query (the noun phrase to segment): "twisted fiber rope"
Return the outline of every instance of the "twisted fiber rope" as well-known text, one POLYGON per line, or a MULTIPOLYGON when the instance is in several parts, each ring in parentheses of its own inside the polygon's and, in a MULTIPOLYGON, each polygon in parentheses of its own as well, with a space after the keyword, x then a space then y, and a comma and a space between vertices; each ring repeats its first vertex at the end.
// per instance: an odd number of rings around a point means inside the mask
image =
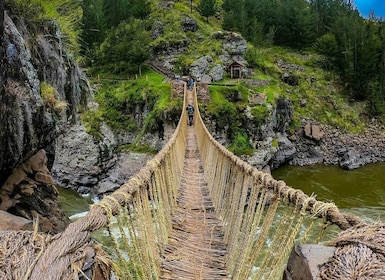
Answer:
MULTIPOLYGON (((304 191, 294 189, 286 185, 285 181, 278 181, 273 178, 271 174, 260 171, 235 155, 215 140, 204 125, 201 116, 197 113, 197 119, 199 119, 199 123, 197 122, 200 126, 197 131, 202 130, 200 138, 198 136, 200 149, 206 144, 204 142, 209 141, 215 146, 217 150, 232 162, 236 166, 242 170, 246 174, 251 174, 253 177, 258 178, 264 187, 272 190, 282 198, 284 198, 288 192, 288 202, 295 206, 300 206, 309 199, 309 196, 302 192, 304 191)), ((336 224, 340 229, 344 230, 358 224, 365 223, 363 220, 358 217, 351 215, 347 215, 339 212, 339 210, 336 206, 329 203, 319 202, 315 198, 311 198, 305 210, 306 211, 314 214, 315 203, 319 208, 319 204, 322 203, 326 209, 326 220, 333 224, 336 224)), ((322 218, 322 213, 319 213, 315 216, 322 218)), ((196 99, 195 101, 195 107, 198 108, 196 99)))
MULTIPOLYGON (((342 229, 347 229, 353 225, 364 223, 359 217, 343 215, 334 204, 317 201, 315 197, 306 195, 303 191, 294 189, 288 186, 282 181, 277 181, 269 174, 260 171, 240 159, 217 142, 208 132, 199 114, 197 114, 197 120, 195 126, 199 148, 201 153, 208 184, 210 186, 214 204, 225 225, 225 239, 228 245, 228 258, 227 262, 229 270, 235 279, 276 279, 282 271, 280 267, 285 261, 299 232, 305 216, 315 217, 323 219, 326 225, 331 224, 336 224, 342 229), (261 204, 262 195, 259 200, 250 199, 246 204, 246 194, 257 187, 264 191, 265 198, 270 192, 276 195, 269 204, 260 209, 250 206, 254 203, 261 204), (266 244, 268 233, 272 227, 273 222, 278 225, 278 232, 273 232, 273 245, 266 249, 270 252, 264 256, 261 250, 266 244), (294 213, 288 212, 281 217, 275 213, 281 199, 294 207, 294 213), (251 220, 249 210, 257 218, 265 209, 267 209, 263 217, 263 223, 262 227, 257 222, 250 226, 251 220), (252 272, 252 267, 262 258, 260 268, 254 276, 252 272), (274 267, 274 271, 263 269, 269 266, 274 267), (254 236, 255 240, 254 244, 247 236, 254 236), (250 184, 249 176, 254 179, 254 183, 250 184), (253 252, 245 248, 253 248, 253 252), (272 253, 279 254, 273 257, 272 253), (214 157, 216 161, 212 162, 214 157)), ((314 224, 314 218, 309 227, 302 237, 302 241, 310 235, 311 228, 314 224)), ((194 107, 198 108, 196 99, 194 107)), ((325 232, 321 229, 320 235, 325 232)))
POLYGON ((369 225, 357 225, 341 233, 330 245, 337 247, 333 257, 321 267, 320 277, 325 280, 330 279, 358 279, 363 280, 376 279, 380 280, 385 279, 385 225, 379 222, 369 225))
MULTIPOLYGON (((70 279, 73 275, 73 270, 69 256, 91 242, 90 233, 106 226, 109 222, 107 210, 113 215, 119 214, 120 206, 125 205, 131 201, 133 196, 142 188, 147 188, 154 173, 163 165, 167 162, 167 158, 174 152, 178 153, 176 156, 184 158, 184 148, 186 136, 182 135, 187 132, 186 121, 186 112, 183 110, 178 126, 171 138, 157 155, 131 179, 108 197, 103 199, 100 204, 92 206, 88 214, 84 217, 70 224, 63 233, 58 234, 53 237, 52 241, 45 249, 31 273, 30 279, 35 280, 50 279, 48 280, 70 279)), ((173 157, 173 161, 177 164, 177 169, 181 169, 177 160, 173 157)))

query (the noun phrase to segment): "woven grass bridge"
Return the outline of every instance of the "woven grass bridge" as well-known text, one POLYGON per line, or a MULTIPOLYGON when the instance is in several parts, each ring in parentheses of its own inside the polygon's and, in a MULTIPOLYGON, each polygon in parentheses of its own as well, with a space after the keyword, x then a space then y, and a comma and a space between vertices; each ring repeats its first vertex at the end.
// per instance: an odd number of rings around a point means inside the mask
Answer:
MULTIPOLYGON (((42 234, 36 231, 2 232, 0 238, 0 279, 50 280, 61 279, 256 279, 281 279, 291 250, 294 244, 319 241, 330 226, 344 231, 336 237, 333 245, 338 247, 333 257, 321 270, 320 279, 385 279, 385 251, 384 226, 380 224, 367 225, 361 219, 341 213, 334 204, 322 202, 286 185, 284 181, 277 181, 269 174, 259 171, 241 160, 215 141, 204 126, 198 110, 195 110, 195 124, 188 127, 186 114, 183 110, 177 129, 165 147, 136 175, 112 194, 104 198, 100 203, 93 205, 86 216, 70 224, 65 231, 54 236, 42 234), (103 248, 95 239, 104 240, 103 248)), ((194 103, 197 109, 196 90, 188 91, 184 85, 185 103, 194 103)))

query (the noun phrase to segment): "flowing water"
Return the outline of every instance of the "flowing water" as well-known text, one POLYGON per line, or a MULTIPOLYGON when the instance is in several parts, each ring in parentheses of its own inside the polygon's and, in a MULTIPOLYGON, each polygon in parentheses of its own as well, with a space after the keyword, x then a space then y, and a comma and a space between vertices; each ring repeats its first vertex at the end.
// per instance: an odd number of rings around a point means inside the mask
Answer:
MULTIPOLYGON (((344 170, 339 167, 330 165, 298 166, 284 166, 272 172, 275 179, 279 180, 283 180, 291 187, 303 190, 307 195, 315 194, 318 200, 335 203, 341 211, 352 213, 362 218, 370 221, 377 220, 385 221, 385 163, 376 163, 367 165, 354 170, 344 170)), ((70 190, 59 188, 59 202, 68 216, 75 218, 89 210, 89 205, 93 203, 92 199, 88 196, 82 197, 75 192, 70 190)))
POLYGON ((85 196, 81 196, 76 192, 72 190, 68 189, 60 188, 58 186, 59 195, 58 199, 59 203, 63 209, 64 213, 73 220, 77 218, 85 215, 89 209, 90 206, 93 202, 90 196, 89 195, 85 196))
MULTIPOLYGON (((364 166, 358 169, 348 171, 335 166, 318 165, 301 167, 299 166, 283 166, 273 172, 274 178, 278 180, 284 180, 286 184, 294 188, 303 190, 308 195, 315 194, 318 200, 326 202, 334 202, 340 210, 342 212, 356 215, 369 222, 374 221, 380 221, 385 222, 385 163, 378 163, 364 166)), ((62 206, 67 216, 74 220, 85 215, 93 201, 89 196, 84 197, 79 195, 73 191, 59 188, 59 202, 62 206)), ((336 226, 328 228, 321 241, 325 241, 333 239, 339 231, 336 226)), ((108 246, 109 240, 104 231, 97 231, 97 239, 108 246)), ((315 234, 314 239, 310 238, 310 242, 317 239, 318 234, 315 234)), ((318 232, 322 225, 315 228, 315 232, 318 232)), ((307 226, 305 222, 303 230, 306 230, 307 226)))
POLYGON ((318 200, 329 202, 334 202, 342 212, 354 214, 362 218, 367 221, 375 221, 379 220, 385 223, 385 163, 377 163, 364 166, 354 170, 344 170, 337 166, 323 165, 318 165, 301 167, 297 166, 284 166, 272 172, 273 177, 278 180, 284 180, 288 186, 304 191, 307 195, 315 194, 318 200))

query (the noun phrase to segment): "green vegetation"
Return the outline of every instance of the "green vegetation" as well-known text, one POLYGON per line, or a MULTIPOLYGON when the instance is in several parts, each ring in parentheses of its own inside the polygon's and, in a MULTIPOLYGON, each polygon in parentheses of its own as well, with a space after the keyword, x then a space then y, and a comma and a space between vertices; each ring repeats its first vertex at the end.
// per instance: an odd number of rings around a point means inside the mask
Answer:
POLYGON ((60 26, 61 34, 56 33, 54 35, 59 37, 60 40, 67 43, 66 45, 73 53, 78 53, 79 47, 78 38, 80 30, 79 23, 82 17, 82 11, 80 3, 78 1, 64 0, 5 0, 6 5, 11 9, 14 14, 22 14, 25 21, 32 30, 39 30, 42 26, 42 22, 54 20, 56 21, 51 23, 60 26))
MULTIPOLYGON (((366 101, 368 105, 368 113, 374 116, 383 116, 385 100, 385 79, 383 74, 385 70, 384 62, 385 52, 385 21, 372 15, 367 19, 363 19, 355 8, 353 1, 341 0, 279 0, 275 1, 267 0, 248 0, 240 1, 224 0, 222 7, 224 12, 223 29, 239 31, 249 42, 259 46, 263 45, 268 46, 272 44, 293 48, 298 52, 305 50, 313 50, 325 56, 322 62, 318 66, 334 72, 340 76, 343 89, 348 94, 347 98, 351 98, 357 101, 366 101)), ((253 61, 253 66, 261 66, 261 61, 257 57, 257 51, 251 52, 247 54, 249 60, 253 61)), ((331 119, 327 115, 323 119, 331 119)))
MULTIPOLYGON (((100 122, 104 121, 117 133, 132 132, 136 134, 140 133, 153 132, 157 129, 156 122, 156 118, 164 118, 170 116, 176 112, 179 116, 182 105, 180 100, 170 100, 170 85, 166 83, 162 83, 163 77, 155 72, 145 69, 143 75, 131 80, 123 80, 118 76, 113 76, 101 73, 99 75, 99 80, 102 79, 103 83, 95 94, 95 99, 99 105, 98 110, 91 110, 84 112, 82 120, 90 134, 97 138, 101 137, 100 126, 100 122), (143 112, 150 112, 146 118, 142 120, 143 112)), ((142 149, 135 146, 139 143, 135 143, 131 148, 135 150, 142 149)))
MULTIPOLYGON (((364 127, 364 122, 360 119, 360 115, 364 115, 367 108, 362 102, 349 102, 349 94, 345 89, 338 75, 319 66, 325 61, 325 57, 313 51, 304 51, 300 52, 282 47, 267 47, 257 49, 251 48, 248 52, 256 52, 264 55, 254 57, 257 61, 248 61, 252 64, 258 64, 258 70, 254 73, 254 77, 259 80, 270 81, 266 86, 256 87, 253 89, 261 93, 266 94, 266 104, 273 104, 281 96, 289 98, 293 102, 294 111, 293 122, 290 127, 294 130, 300 125, 301 118, 311 118, 317 120, 322 123, 341 128, 351 132, 360 132, 364 127), (284 72, 274 62, 282 60, 285 64, 296 66, 290 72, 298 81, 298 86, 290 86, 280 80, 284 72)), ((258 114, 253 107, 252 113, 257 118, 258 114)))
POLYGON ((217 9, 216 6, 216 1, 214 0, 200 0, 197 8, 200 15, 206 17, 208 23, 209 17, 214 16, 217 9))
POLYGON ((250 143, 249 138, 246 132, 244 131, 237 131, 239 132, 235 133, 232 139, 231 143, 228 147, 228 149, 237 155, 252 155, 255 150, 254 149, 250 143))
POLYGON ((67 107, 67 102, 56 99, 55 95, 57 92, 57 90, 46 82, 42 82, 40 86, 42 100, 47 110, 51 112, 59 112, 63 110, 67 107))
MULTIPOLYGON (((162 77, 146 69, 146 62, 154 53, 159 60, 163 59, 161 51, 168 48, 181 50, 174 62, 174 72, 181 75, 188 74, 192 62, 205 55, 210 55, 215 63, 221 63, 222 42, 211 35, 223 29, 241 33, 249 42, 245 58, 253 71, 250 80, 260 82, 256 84, 232 80, 225 74, 224 80, 210 87, 211 104, 202 104, 202 113, 208 118, 216 120, 217 129, 223 129, 231 143, 230 147, 235 153, 249 152, 249 133, 255 133, 260 129, 280 98, 290 99, 294 107, 293 121, 289 128, 294 133, 303 118, 309 118, 356 133, 364 128, 361 116, 383 118, 385 111, 385 84, 383 59, 385 55, 385 22, 372 16, 368 19, 362 19, 349 1, 341 0, 272 0, 217 1, 205 0, 195 1, 185 0, 166 3, 156 0, 86 0, 79 3, 66 0, 6 0, 11 9, 24 11, 30 21, 37 28, 41 19, 58 18, 63 31, 63 37, 69 38, 66 42, 80 50, 83 66, 89 68, 94 82, 99 85, 94 97, 100 106, 98 110, 85 112, 82 119, 91 133, 100 138, 100 122, 106 122, 117 132, 132 132, 139 137, 130 149, 148 149, 144 147, 135 147, 146 132, 156 132, 158 117, 169 121, 178 119, 182 106, 182 100, 170 100, 170 85, 161 83, 162 77), (198 30, 184 32, 180 23, 190 17, 198 23, 198 30), (297 85, 291 86, 281 80, 287 72, 297 85), (260 104, 254 105, 249 104, 250 98, 257 95, 264 98, 260 104), (145 119, 137 119, 143 110, 147 111, 145 119), (280 67, 281 63, 289 66, 288 70, 280 67), (138 79, 132 78, 135 73, 138 79)), ((45 103, 52 102, 47 97, 45 103)))

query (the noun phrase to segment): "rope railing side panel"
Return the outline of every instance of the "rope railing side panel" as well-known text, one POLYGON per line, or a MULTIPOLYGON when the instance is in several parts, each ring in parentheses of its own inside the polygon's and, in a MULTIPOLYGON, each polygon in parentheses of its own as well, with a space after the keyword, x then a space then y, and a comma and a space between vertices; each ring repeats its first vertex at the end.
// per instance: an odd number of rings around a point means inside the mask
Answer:
POLYGON ((290 251, 299 235, 304 242, 312 234, 318 233, 322 234, 328 225, 334 224, 343 229, 362 222, 359 218, 347 216, 341 213, 334 204, 317 201, 314 197, 309 197, 301 191, 289 187, 282 181, 275 180, 270 174, 262 172, 241 160, 217 142, 209 133, 200 116, 197 100, 195 100, 195 108, 197 108, 195 116, 195 129, 206 178, 216 210, 219 214, 225 229, 225 240, 228 246, 227 266, 234 279, 280 279, 290 251), (305 231, 303 227, 305 218, 310 221, 305 231), (313 225, 318 227, 312 232, 313 225))
MULTIPOLYGON (((111 253, 111 257, 116 259, 108 262, 113 268, 115 275, 121 279, 159 279, 161 249, 166 245, 168 234, 171 228, 171 216, 173 212, 173 208, 176 204, 177 189, 180 184, 185 152, 187 125, 186 112, 183 110, 177 127, 172 137, 160 152, 151 160, 132 178, 112 194, 106 197, 98 204, 93 205, 86 216, 70 224, 64 232, 55 236, 51 242, 44 249, 31 269, 30 277, 25 279, 38 280, 47 279, 53 280, 58 279, 72 279, 81 271, 81 267, 75 270, 71 256, 75 253, 85 259, 85 253, 78 250, 91 243, 91 233, 104 228, 104 232, 109 234, 111 253)), ((185 93, 184 108, 186 103, 186 86, 184 86, 185 93)), ((109 259, 105 258, 105 263, 109 259)))

